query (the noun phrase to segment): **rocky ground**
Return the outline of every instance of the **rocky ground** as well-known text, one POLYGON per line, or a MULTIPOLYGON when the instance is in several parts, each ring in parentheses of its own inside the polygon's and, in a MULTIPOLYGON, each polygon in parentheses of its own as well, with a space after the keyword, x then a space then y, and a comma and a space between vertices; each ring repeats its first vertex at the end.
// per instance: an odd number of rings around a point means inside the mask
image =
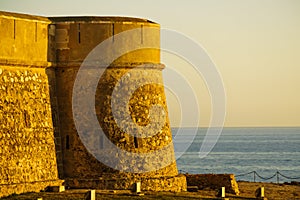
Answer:
MULTIPOLYGON (((239 187, 241 194, 237 196, 230 194, 226 194, 226 197, 233 200, 238 200, 255 199, 255 190, 260 187, 265 187, 265 196, 270 200, 300 200, 300 185, 281 184, 269 183, 238 182, 239 187)), ((129 191, 97 191, 96 199, 128 199, 132 200, 139 199, 162 199, 166 200, 173 199, 185 200, 198 199, 206 200, 217 199, 216 196, 217 192, 208 188, 197 192, 182 192, 178 193, 170 192, 145 192, 143 196, 133 194, 129 191)), ((35 193, 30 193, 19 195, 12 195, 8 197, 2 199, 12 200, 16 200, 35 199, 41 198, 44 200, 79 200, 85 199, 85 194, 88 190, 68 190, 61 193, 51 193, 47 192, 35 193)))

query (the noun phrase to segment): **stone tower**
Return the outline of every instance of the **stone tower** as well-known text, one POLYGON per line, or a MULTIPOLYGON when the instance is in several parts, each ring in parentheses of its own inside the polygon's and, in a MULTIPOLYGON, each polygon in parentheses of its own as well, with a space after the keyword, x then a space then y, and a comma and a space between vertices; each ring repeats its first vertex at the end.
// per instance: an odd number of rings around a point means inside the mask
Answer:
POLYGON ((172 143, 172 137, 167 112, 166 99, 163 86, 162 71, 164 67, 160 62, 160 30, 159 25, 148 20, 122 17, 57 17, 50 19, 52 23, 49 30, 54 36, 49 43, 53 53, 50 57, 55 64, 56 91, 60 132, 62 140, 63 177, 67 185, 80 188, 85 187, 104 189, 130 189, 134 182, 141 181, 143 190, 163 190, 178 191, 186 189, 185 177, 178 175, 172 143), (84 61, 87 68, 88 74, 97 74, 95 70, 100 70, 102 75, 96 86, 96 93, 88 94, 89 85, 84 84, 92 78, 91 76, 78 82, 77 98, 83 98, 77 102, 80 109, 74 114, 74 90, 75 80, 78 76, 78 71, 84 61), (137 128, 145 128, 155 117, 157 123, 163 117, 163 124, 155 123, 152 127, 160 129, 145 138, 130 134, 128 127, 136 125, 137 128), (140 161, 138 157, 122 157, 120 152, 111 152, 106 144, 105 137, 115 146, 122 150, 136 154, 154 153, 164 148, 169 148, 140 161), (104 40, 108 46, 105 50, 100 52, 100 58, 96 57, 85 60, 89 53, 104 40), (129 111, 130 119, 117 121, 115 117, 129 111), (105 156, 119 161, 109 166, 102 162, 105 156), (94 108, 98 123, 88 125, 91 121, 88 113, 93 113, 94 108), (150 108, 154 105, 159 105, 164 108, 153 114, 150 108), (95 98, 95 106, 88 108, 93 102, 88 103, 86 97, 95 98), (118 49, 122 49, 122 53, 115 58, 110 58, 118 49), (87 138, 82 138, 76 128, 87 134, 87 138), (78 126, 74 124, 74 115, 79 115, 78 126), (99 135, 96 127, 100 126, 105 135, 99 135), (136 44, 134 51, 130 49, 132 42, 136 44), (128 102, 119 102, 129 95, 128 102), (113 96, 118 87, 122 91, 113 96), (114 114, 112 108, 113 104, 117 105, 114 114), (161 166, 154 166, 165 162, 169 162, 161 166), (127 129, 120 128, 121 122, 127 129), (93 155, 87 148, 91 150, 96 149, 93 155), (118 33, 129 32, 122 36, 118 33), (129 103, 127 108, 124 103, 129 103), (84 118, 89 120, 83 122, 84 118), (102 58, 107 58, 104 62, 102 58))
POLYGON ((175 160, 162 77, 163 64, 160 64, 160 30, 158 24, 142 19, 119 17, 56 17, 50 18, 6 12, 0 12, 0 127, 0 197, 14 193, 37 192, 51 185, 61 185, 64 179, 65 185, 75 188, 131 189, 134 183, 140 181, 142 190, 167 191, 177 191, 186 190, 186 178, 178 174, 175 160), (101 52, 100 44, 105 44, 106 49, 101 52))

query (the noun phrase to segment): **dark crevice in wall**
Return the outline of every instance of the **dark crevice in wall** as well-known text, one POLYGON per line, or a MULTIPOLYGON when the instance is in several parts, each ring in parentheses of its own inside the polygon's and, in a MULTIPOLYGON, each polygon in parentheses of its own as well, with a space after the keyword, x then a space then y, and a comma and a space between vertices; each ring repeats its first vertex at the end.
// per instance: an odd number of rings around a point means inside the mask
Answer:
POLYGON ((13 38, 16 39, 16 20, 14 20, 13 25, 13 38))
POLYGON ((141 25, 141 44, 143 44, 143 25, 141 25))
POLYGON ((138 148, 138 138, 136 137, 134 137, 134 147, 137 148, 138 148))
POLYGON ((80 26, 80 22, 78 25, 78 42, 80 45, 81 41, 81 37, 80 26))
POLYGON ((28 111, 24 111, 23 116, 24 114, 24 119, 25 125, 26 127, 30 127, 30 118, 27 112, 28 111))
POLYGON ((66 135, 66 149, 70 149, 70 140, 69 135, 66 135))
POLYGON ((37 30, 37 22, 35 22, 35 42, 37 42, 37 33, 38 35, 37 30))

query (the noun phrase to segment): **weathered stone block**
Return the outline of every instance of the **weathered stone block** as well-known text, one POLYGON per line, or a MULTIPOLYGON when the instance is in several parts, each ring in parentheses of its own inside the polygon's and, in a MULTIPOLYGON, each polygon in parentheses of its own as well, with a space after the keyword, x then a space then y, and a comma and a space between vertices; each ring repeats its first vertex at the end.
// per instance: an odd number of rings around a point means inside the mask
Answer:
POLYGON ((233 174, 185 174, 185 175, 187 179, 187 185, 189 186, 193 186, 197 185, 200 189, 208 188, 215 189, 219 189, 223 187, 227 188, 226 189, 226 192, 234 194, 239 195, 240 191, 239 193, 238 185, 233 174))

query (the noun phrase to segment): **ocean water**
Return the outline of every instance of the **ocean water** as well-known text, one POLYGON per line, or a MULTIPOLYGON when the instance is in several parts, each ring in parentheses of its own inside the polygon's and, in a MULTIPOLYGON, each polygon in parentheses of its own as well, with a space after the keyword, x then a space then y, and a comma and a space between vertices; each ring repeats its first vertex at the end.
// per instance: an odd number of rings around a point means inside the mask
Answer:
POLYGON ((204 158, 199 158, 199 150, 207 130, 206 128, 181 128, 181 135, 178 128, 172 128, 174 144, 176 154, 183 154, 177 160, 177 166, 179 171, 185 173, 199 173, 203 174, 210 173, 231 173, 235 174, 237 180, 254 181, 254 173, 250 173, 255 171, 255 181, 266 182, 281 182, 300 181, 300 127, 296 128, 293 127, 289 128, 224 128, 218 141, 210 153, 204 158), (182 151, 182 146, 188 146, 187 150, 182 151), (196 133, 194 139, 191 140, 193 133, 196 133), (249 173, 248 175, 238 176, 245 173, 249 173), (278 170, 280 174, 275 174, 278 170), (175 134, 177 138, 174 140, 175 134))

